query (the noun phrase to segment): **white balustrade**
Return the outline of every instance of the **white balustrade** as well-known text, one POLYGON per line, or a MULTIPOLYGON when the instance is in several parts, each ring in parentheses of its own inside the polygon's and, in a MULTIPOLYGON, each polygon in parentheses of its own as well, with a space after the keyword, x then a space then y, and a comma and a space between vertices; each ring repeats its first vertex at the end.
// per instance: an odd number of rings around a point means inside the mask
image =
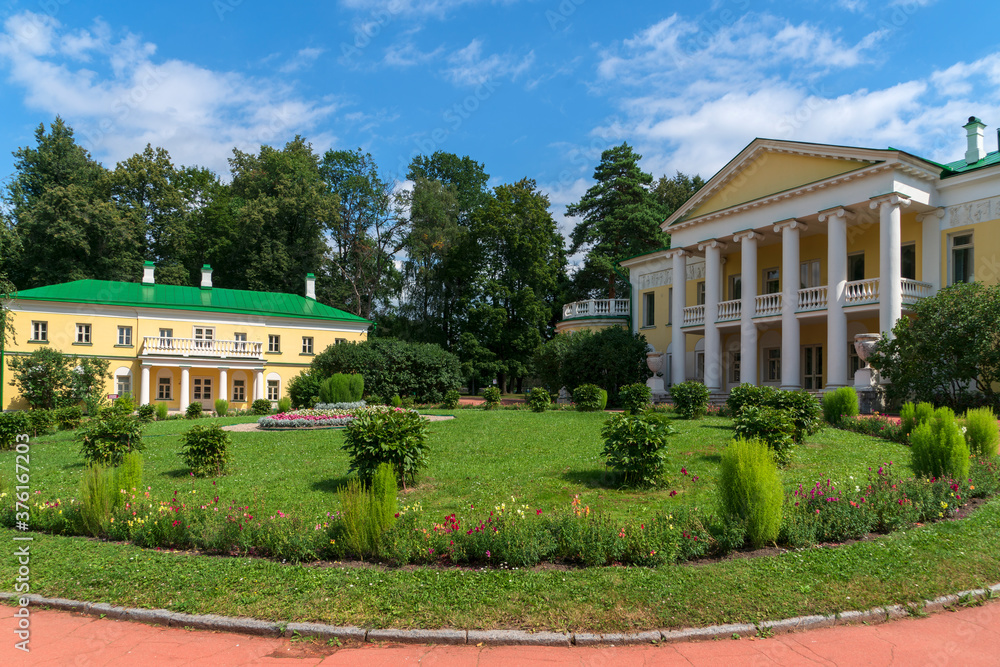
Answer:
POLYGON ((683 314, 682 326, 686 326, 703 325, 705 322, 705 305, 697 305, 693 306, 684 307, 683 314))
POLYGON ((563 319, 592 316, 619 317, 628 317, 630 313, 630 301, 626 299, 592 299, 565 304, 563 308, 563 319))
POLYGON ((758 295, 756 298, 756 309, 755 316, 773 316, 781 314, 782 300, 781 292, 772 294, 758 295))
POLYGON ((721 322, 728 321, 739 320, 741 316, 741 300, 737 299, 738 300, 723 301, 718 304, 718 312, 717 321, 721 322))
POLYGON ((879 286, 880 278, 846 282, 846 306, 873 303, 879 302, 879 286))
POLYGON ((159 355, 219 357, 224 358, 261 358, 263 342, 257 341, 213 340, 151 336, 144 336, 142 355, 148 355, 152 354, 159 355))
POLYGON ((914 304, 918 299, 926 298, 932 295, 933 286, 929 283, 904 278, 901 280, 902 302, 906 304, 914 304))
POLYGON ((815 287, 800 289, 798 293, 798 311, 803 311, 822 310, 827 308, 828 294, 827 286, 815 287))

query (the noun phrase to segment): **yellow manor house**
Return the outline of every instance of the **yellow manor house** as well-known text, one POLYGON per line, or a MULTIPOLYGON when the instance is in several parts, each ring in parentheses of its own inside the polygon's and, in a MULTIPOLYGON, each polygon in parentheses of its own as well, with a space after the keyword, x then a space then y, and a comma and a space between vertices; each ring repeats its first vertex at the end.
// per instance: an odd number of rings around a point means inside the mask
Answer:
POLYGON ((671 247, 620 262, 630 275, 631 298, 566 303, 559 332, 606 326, 630 326, 649 340, 649 368, 663 370, 662 377, 649 380, 654 393, 669 384, 691 379, 702 380, 712 392, 725 393, 740 382, 819 391, 850 385, 864 387, 854 343, 856 335, 885 332, 918 301, 955 282, 997 282, 1000 252, 1000 152, 985 152, 983 122, 973 116, 965 126, 966 152, 962 160, 943 165, 896 149, 871 149, 756 138, 661 226, 671 237, 671 247))
POLYGON ((199 402, 207 409, 214 409, 215 398, 227 398, 234 408, 246 408, 254 399, 265 398, 273 403, 287 393, 287 382, 307 368, 313 356, 334 343, 365 340, 371 321, 316 302, 314 274, 306 275, 304 296, 288 294, 212 288, 211 267, 203 266, 200 287, 155 284, 155 264, 146 261, 142 283, 82 280, 20 291, 10 306, 17 340, 3 352, 0 408, 25 410, 29 405, 10 384, 9 357, 28 354, 41 346, 51 346, 66 354, 110 360, 111 378, 105 394, 133 394, 139 404, 164 402, 173 410, 185 410, 191 402, 199 402))

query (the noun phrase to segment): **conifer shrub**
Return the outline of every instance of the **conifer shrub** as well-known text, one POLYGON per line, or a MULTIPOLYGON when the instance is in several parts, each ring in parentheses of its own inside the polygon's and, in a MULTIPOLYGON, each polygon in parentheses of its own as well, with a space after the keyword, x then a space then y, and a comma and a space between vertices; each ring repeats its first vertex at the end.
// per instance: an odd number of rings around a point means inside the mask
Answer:
POLYGON ((153 421, 156 412, 156 408, 153 404, 147 403, 139 406, 136 410, 137 417, 141 423, 149 423, 153 421))
POLYGON ((624 485, 634 487, 656 486, 661 482, 665 463, 665 450, 668 436, 675 432, 666 416, 660 413, 648 411, 636 414, 624 413, 612 415, 604 424, 601 434, 604 439, 604 447, 602 454, 607 460, 607 465, 622 477, 624 485))
POLYGON ((823 417, 826 422, 832 425, 840 424, 843 420, 855 417, 859 414, 859 401, 856 391, 853 387, 841 387, 836 390, 825 394, 822 401, 823 417))
POLYGON ((289 412, 292 408, 292 402, 289 397, 285 396, 278 400, 277 405, 277 411, 280 413, 284 413, 289 412))
POLYGON ((396 476, 391 465, 383 462, 376 469, 370 484, 365 486, 358 478, 351 479, 346 485, 338 490, 343 526, 342 538, 350 551, 363 560, 367 557, 377 557, 381 554, 380 543, 383 533, 391 527, 398 512, 398 506, 396 476))
POLYGON ((927 422, 933 417, 935 410, 933 404, 929 402, 922 402, 918 403, 908 402, 903 404, 900 410, 900 425, 902 432, 906 437, 910 436, 917 426, 927 422))
POLYGON ((619 394, 619 400, 623 409, 630 412, 635 413, 642 412, 651 405, 652 399, 652 391, 645 383, 634 383, 620 387, 619 394))
POLYGON ((970 451, 952 410, 943 406, 935 411, 930 419, 916 426, 910 435, 912 466, 915 474, 926 477, 942 477, 963 480, 968 477, 970 451))
POLYGON ((573 391, 573 401, 577 410, 587 412, 603 411, 607 404, 607 392, 599 386, 592 384, 582 384, 573 391))
POLYGON ((775 541, 778 536, 782 521, 783 488, 776 468, 766 444, 757 440, 747 440, 737 437, 722 451, 718 484, 720 504, 728 521, 745 527, 747 540, 756 548, 775 541))
POLYGON ((527 402, 532 411, 537 412, 545 412, 549 407, 551 402, 551 398, 547 390, 542 387, 535 387, 528 392, 527 402))
POLYGON ((708 389, 703 383, 695 381, 686 381, 672 386, 670 390, 676 415, 683 419, 696 419, 706 414, 710 394, 708 389))
POLYGON ((395 394, 390 398, 390 403, 392 407, 397 408, 402 406, 402 399, 399 394, 395 394))
POLYGON ((968 410, 965 414, 965 424, 966 428, 965 437, 972 455, 979 457, 995 457, 998 453, 998 444, 1000 444, 1000 430, 996 416, 989 407, 968 410))
POLYGON ((220 417, 227 416, 229 409, 229 401, 223 398, 219 398, 214 401, 214 405, 216 416, 220 417))
POLYGON ((163 421, 167 419, 169 410, 167 403, 161 402, 156 404, 155 409, 156 421, 163 421))
POLYGON ((321 403, 346 403, 357 402, 361 400, 364 392, 364 377, 359 374, 335 373, 319 385, 319 397, 321 403))

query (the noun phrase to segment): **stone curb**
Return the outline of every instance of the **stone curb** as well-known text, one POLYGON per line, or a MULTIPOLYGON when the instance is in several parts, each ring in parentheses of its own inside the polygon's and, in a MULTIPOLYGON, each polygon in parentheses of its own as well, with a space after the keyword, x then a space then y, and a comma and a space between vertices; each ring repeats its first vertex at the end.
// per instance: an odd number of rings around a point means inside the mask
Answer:
POLYGON ((127 608, 113 605, 0 591, 0 600, 28 599, 29 604, 112 619, 187 628, 273 637, 313 637, 361 642, 383 642, 431 644, 505 646, 516 645, 566 647, 570 646, 627 645, 707 640, 754 636, 762 632, 783 633, 860 623, 873 624, 920 614, 941 611, 967 600, 986 600, 1000 592, 1000 583, 984 588, 968 590, 907 606, 894 605, 861 611, 846 611, 833 615, 814 615, 762 622, 758 624, 727 624, 704 627, 629 633, 577 633, 531 632, 516 630, 467 630, 451 629, 415 630, 393 629, 365 629, 352 626, 334 626, 318 623, 279 623, 246 618, 178 613, 160 609, 127 608))

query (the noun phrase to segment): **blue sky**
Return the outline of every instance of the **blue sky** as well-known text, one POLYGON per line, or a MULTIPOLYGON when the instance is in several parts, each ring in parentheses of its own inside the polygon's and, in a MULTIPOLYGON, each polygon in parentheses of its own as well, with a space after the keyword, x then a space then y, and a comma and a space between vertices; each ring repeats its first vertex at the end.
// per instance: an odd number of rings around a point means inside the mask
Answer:
POLYGON ((206 0, 159 3, 30 0, 0 6, 0 179, 13 173, 12 150, 32 143, 33 128, 60 113, 75 129, 81 142, 108 168, 151 143, 168 149, 177 164, 203 164, 225 176, 232 147, 253 151, 262 143, 281 145, 297 133, 309 138, 317 150, 363 147, 388 174, 401 180, 412 155, 442 149, 482 161, 494 184, 531 177, 550 195, 555 215, 568 230, 561 210, 585 192, 602 149, 628 141, 644 156, 643 167, 657 176, 679 170, 708 178, 756 136, 878 147, 896 146, 936 160, 956 160, 966 150, 962 124, 973 114, 988 124, 987 150, 997 150, 993 131, 1000 122, 1000 12, 991 3, 956 0, 718 0, 714 2, 557 0, 336 0, 325 2, 264 3, 257 0, 206 0))

